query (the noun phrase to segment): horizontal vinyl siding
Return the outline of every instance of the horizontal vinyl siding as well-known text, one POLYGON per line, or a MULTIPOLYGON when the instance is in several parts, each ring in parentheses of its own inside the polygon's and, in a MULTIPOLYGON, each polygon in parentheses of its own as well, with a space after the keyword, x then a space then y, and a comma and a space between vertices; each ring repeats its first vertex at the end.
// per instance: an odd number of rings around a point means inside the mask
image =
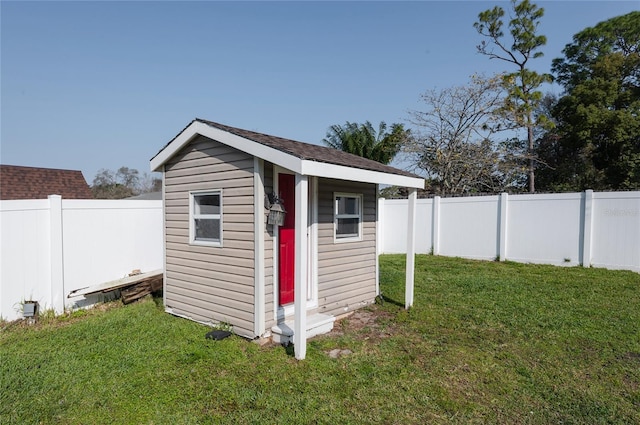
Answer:
POLYGON ((376 185, 325 179, 319 179, 318 202, 318 292, 319 312, 334 315, 343 314, 373 302, 376 295, 376 201, 376 185), (363 194, 363 232, 362 241, 334 243, 334 196, 335 192, 363 194))
POLYGON ((234 333, 249 337, 254 336, 254 231, 253 157, 204 137, 198 137, 169 161, 165 168, 165 228, 166 250, 166 307, 175 314, 206 323, 226 322, 233 326, 234 333), (223 247, 213 247, 189 245, 189 191, 222 189, 223 199, 223 247))

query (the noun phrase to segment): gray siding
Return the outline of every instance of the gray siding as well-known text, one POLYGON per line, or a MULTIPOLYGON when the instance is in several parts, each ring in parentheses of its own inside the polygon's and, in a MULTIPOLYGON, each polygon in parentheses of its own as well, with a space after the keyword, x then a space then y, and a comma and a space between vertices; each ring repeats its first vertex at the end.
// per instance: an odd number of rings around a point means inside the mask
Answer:
POLYGON ((202 322, 225 322, 231 324, 237 334, 249 337, 254 337, 254 223, 253 168, 253 157, 204 137, 198 137, 171 159, 165 166, 165 221, 166 243, 166 306, 175 313, 202 322), (223 189, 223 247, 189 246, 189 191, 223 189))
POLYGON ((318 296, 319 312, 336 315, 343 314, 373 302, 376 295, 376 196, 376 185, 327 179, 319 179, 318 192, 318 296), (343 192, 363 195, 363 236, 361 241, 334 243, 334 192, 343 192))

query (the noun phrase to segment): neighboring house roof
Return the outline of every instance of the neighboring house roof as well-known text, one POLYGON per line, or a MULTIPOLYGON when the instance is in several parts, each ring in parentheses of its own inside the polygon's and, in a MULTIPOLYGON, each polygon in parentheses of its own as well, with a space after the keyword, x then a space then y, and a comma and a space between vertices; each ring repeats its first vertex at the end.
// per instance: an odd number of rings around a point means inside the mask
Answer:
POLYGON ((162 200, 162 192, 157 191, 159 192, 149 192, 134 196, 129 197, 123 199, 127 200, 162 200))
POLYGON ((14 199, 45 199, 50 195, 60 195, 65 199, 92 199, 93 195, 81 171, 7 165, 0 165, 0 199, 7 200, 14 199))
POLYGON ((159 171, 162 165, 197 135, 202 135, 271 162, 275 164, 304 175, 312 175, 316 176, 420 188, 424 188, 424 179, 414 174, 355 155, 331 148, 292 140, 237 128, 202 119, 195 119, 151 159, 151 170, 159 171))

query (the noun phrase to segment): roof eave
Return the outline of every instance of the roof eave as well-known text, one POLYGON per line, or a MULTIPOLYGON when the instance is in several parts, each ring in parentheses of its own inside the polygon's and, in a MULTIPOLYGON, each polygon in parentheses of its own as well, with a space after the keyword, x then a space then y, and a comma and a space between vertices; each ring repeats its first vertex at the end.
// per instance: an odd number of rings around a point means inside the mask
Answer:
POLYGON ((425 181, 423 178, 405 176, 403 175, 363 169, 315 161, 302 160, 302 170, 301 174, 342 180, 355 181, 369 183, 393 185, 398 186, 424 189, 425 181))

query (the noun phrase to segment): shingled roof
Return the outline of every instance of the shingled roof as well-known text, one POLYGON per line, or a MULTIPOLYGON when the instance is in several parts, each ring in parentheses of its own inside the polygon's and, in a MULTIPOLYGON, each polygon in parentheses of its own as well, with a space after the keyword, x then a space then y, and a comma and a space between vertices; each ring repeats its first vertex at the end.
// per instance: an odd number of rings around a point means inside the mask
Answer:
POLYGON ((61 195, 63 199, 93 199, 92 193, 81 171, 7 165, 0 165, 0 199, 6 200, 27 199, 45 199, 50 195, 61 195))
MULTIPOLYGON (((161 149, 151 160, 151 168, 157 171, 161 169, 162 164, 166 161, 190 140, 195 134, 200 134, 216 139, 221 136, 224 140, 218 140, 233 145, 241 150, 258 155, 265 155, 266 151, 262 149, 254 149, 240 141, 244 140, 291 158, 295 158, 300 163, 293 164, 282 157, 277 158, 273 157, 271 161, 279 165, 304 174, 347 179, 357 178, 374 183, 394 184, 403 186, 424 188, 424 179, 412 173, 355 155, 325 146, 321 146, 234 127, 207 120, 196 118, 161 149), (224 136, 224 134, 231 135, 231 139, 224 136), (278 159, 284 161, 280 165, 278 159), (310 164, 318 164, 318 167, 310 164)), ((267 159, 268 155, 259 157, 267 159)))
POLYGON ((236 135, 284 152, 304 160, 308 160, 387 173, 419 178, 420 177, 412 173, 352 154, 332 148, 288 139, 233 127, 210 121, 196 118, 200 122, 236 135))

